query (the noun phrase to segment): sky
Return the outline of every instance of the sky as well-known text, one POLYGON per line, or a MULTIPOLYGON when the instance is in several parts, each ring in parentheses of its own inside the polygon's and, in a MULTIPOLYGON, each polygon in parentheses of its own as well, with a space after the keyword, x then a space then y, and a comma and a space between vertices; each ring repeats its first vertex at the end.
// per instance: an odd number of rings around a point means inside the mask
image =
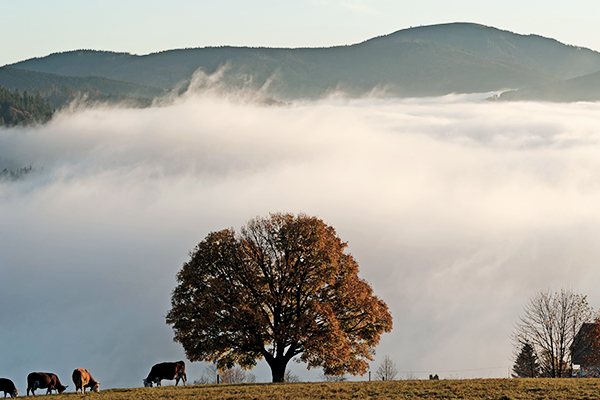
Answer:
MULTIPOLYGON (((425 378, 436 373, 442 378, 505 377, 513 361, 510 333, 527 300, 541 290, 567 288, 588 295, 592 307, 600 307, 598 259, 600 255, 600 145, 598 104, 487 103, 484 95, 397 100, 333 98, 281 107, 256 106, 249 94, 223 95, 217 88, 199 94, 193 89, 163 106, 144 109, 104 108, 62 110, 47 126, 0 129, 0 170, 32 166, 35 171, 20 181, 0 181, 0 334, 5 344, 0 349, 0 376, 11 378, 24 393, 29 371, 56 372, 66 385, 74 368, 88 368, 103 388, 140 386, 154 363, 186 358, 165 320, 176 275, 190 252, 209 232, 231 227, 238 229, 251 218, 278 211, 316 215, 334 227, 360 265, 360 274, 388 305, 394 318, 394 330, 382 337, 372 369, 388 354, 397 365, 401 376, 425 378)), ((476 2, 308 1, 202 2, 134 2, 26 1, 3 2, 2 40, 0 65, 54 52, 83 48, 145 53, 175 48, 223 45, 299 47, 349 44, 412 26, 458 21, 476 22, 520 33, 533 33, 600 50, 596 26, 599 2, 476 2)), ((304 364, 291 364, 292 371, 304 380, 319 380, 319 371, 306 371, 304 364)), ((188 380, 198 379, 206 366, 188 362, 188 380)), ((268 368, 263 362, 252 371, 261 382, 270 380, 268 368)))
POLYGON ((517 0, 495 1, 459 0, 455 1, 425 0, 416 2, 388 0, 257 0, 250 2, 243 0, 208 1, 204 0, 176 0, 168 2, 153 0, 108 0, 100 2, 69 0, 44 1, 40 0, 25 0, 17 1, 1 0, 3 20, 0 26, 0 34, 5 39, 0 46, 0 66, 57 52, 80 49, 92 49, 144 54, 177 48, 215 46, 318 47, 352 44, 414 26, 453 22, 474 22, 522 34, 532 33, 556 39, 564 43, 587 47, 600 51, 600 36, 597 31, 600 3, 593 0, 517 0))

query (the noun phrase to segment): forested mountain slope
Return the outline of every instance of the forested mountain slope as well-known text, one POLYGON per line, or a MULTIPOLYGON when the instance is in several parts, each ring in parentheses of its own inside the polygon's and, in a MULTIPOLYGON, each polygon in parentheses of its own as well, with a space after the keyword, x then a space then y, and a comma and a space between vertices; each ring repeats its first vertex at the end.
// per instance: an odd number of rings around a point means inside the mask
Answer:
POLYGON ((381 96, 413 97, 443 95, 454 92, 461 93, 485 92, 544 85, 565 79, 600 71, 600 53, 563 44, 555 40, 535 35, 520 35, 490 27, 466 23, 455 23, 406 29, 357 44, 324 48, 276 48, 214 47, 172 50, 140 56, 130 54, 88 50, 71 51, 23 61, 10 66, 15 68, 74 77, 100 77, 167 90, 186 85, 197 70, 211 75, 221 68, 220 84, 262 90, 265 95, 284 100, 303 98, 318 98, 340 89, 351 96, 362 96, 374 93, 381 96))
POLYGON ((157 88, 96 76, 66 76, 50 73, 40 72, 8 67, 0 67, 0 86, 10 89, 17 89, 34 93, 52 86, 59 87, 69 87, 75 90, 92 90, 97 91, 105 95, 119 93, 131 96, 150 98, 163 94, 164 90, 157 88))
POLYGON ((0 126, 9 126, 32 123, 33 122, 46 122, 52 117, 53 111, 49 103, 42 98, 40 94, 32 95, 25 91, 22 93, 17 90, 12 91, 0 86, 0 126))
POLYGON ((549 74, 565 78, 570 78, 600 71, 600 53, 586 48, 563 44, 554 39, 544 37, 537 35, 522 35, 487 26, 469 23, 452 23, 436 25, 416 27, 399 31, 369 40, 365 43, 414 40, 425 40, 443 43, 493 59, 505 61, 520 65, 549 74))
POLYGON ((498 96, 493 100, 508 101, 540 101, 563 102, 589 101, 593 102, 600 101, 600 72, 596 72, 584 76, 539 86, 530 87, 517 90, 505 91, 498 96))

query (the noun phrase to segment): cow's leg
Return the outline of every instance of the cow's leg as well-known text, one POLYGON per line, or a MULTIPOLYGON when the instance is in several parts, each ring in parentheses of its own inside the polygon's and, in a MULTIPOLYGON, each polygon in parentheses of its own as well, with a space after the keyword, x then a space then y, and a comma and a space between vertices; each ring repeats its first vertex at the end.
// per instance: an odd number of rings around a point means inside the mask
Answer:
MULTIPOLYGON (((34 382, 33 383, 33 384, 31 388, 31 391, 32 395, 35 395, 35 390, 39 387, 39 383, 40 382, 36 381, 34 382)), ((29 389, 28 390, 29 392, 29 389)))

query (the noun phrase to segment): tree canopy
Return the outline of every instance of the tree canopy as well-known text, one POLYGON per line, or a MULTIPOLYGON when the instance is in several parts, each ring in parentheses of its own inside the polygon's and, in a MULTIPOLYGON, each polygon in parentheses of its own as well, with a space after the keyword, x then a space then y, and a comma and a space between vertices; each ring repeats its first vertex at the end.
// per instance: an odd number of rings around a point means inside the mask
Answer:
POLYGON ((392 331, 392 318, 385 303, 374 294, 369 284, 358 276, 358 264, 352 256, 344 252, 347 244, 341 241, 334 229, 316 217, 278 213, 249 221, 237 235, 232 228, 210 233, 190 254, 190 259, 177 275, 177 285, 172 294, 172 307, 166 316, 167 323, 173 325, 175 341, 181 343, 189 360, 216 362, 220 369, 228 369, 236 364, 250 369, 263 357, 271 368, 273 382, 283 382, 287 363, 295 357, 310 367, 321 367, 327 375, 364 374, 382 333, 392 331))

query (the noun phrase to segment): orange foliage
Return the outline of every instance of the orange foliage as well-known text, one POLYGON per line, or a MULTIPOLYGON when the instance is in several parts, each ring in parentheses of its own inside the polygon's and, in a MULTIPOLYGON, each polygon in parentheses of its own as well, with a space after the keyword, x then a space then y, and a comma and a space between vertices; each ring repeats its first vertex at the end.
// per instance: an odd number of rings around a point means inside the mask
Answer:
POLYGON ((231 368, 235 363, 247 369, 252 367, 263 357, 270 365, 275 383, 283 381, 286 365, 296 355, 310 367, 322 367, 327 375, 364 374, 382 333, 392 331, 392 318, 385 303, 373 294, 369 284, 358 277, 358 265, 352 256, 344 253, 347 244, 339 239, 334 229, 315 217, 278 213, 266 218, 257 218, 249 222, 238 235, 231 229, 210 233, 194 250, 177 276, 178 284, 172 295, 172 307, 167 316, 167 323, 172 324, 175 332, 174 340, 182 344, 189 360, 216 362, 220 369, 231 368))

